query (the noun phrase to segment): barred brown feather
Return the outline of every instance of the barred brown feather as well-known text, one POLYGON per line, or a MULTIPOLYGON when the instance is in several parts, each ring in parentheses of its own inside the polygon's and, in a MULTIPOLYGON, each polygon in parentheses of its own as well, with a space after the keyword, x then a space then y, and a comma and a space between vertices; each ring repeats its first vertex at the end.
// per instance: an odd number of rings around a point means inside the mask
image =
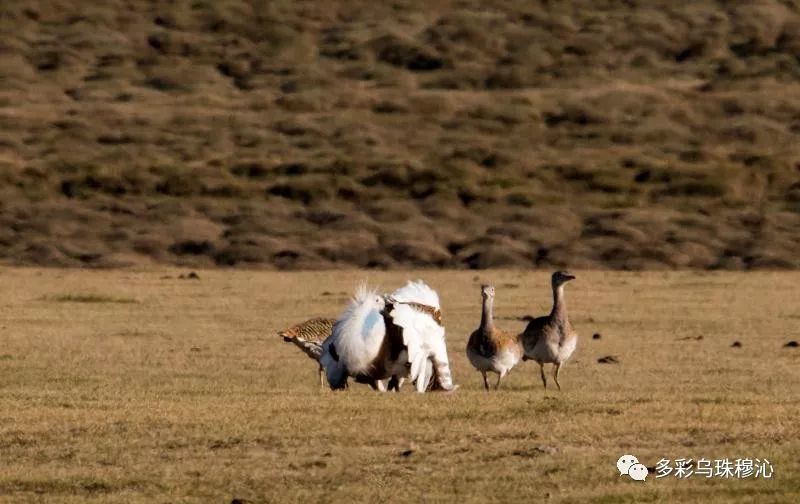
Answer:
POLYGON ((295 339, 299 339, 307 342, 322 343, 327 337, 331 335, 333 326, 335 319, 325 318, 313 318, 284 330, 277 333, 286 341, 290 341, 295 339))
POLYGON ((441 311, 435 307, 419 303, 407 301, 394 301, 399 304, 404 304, 409 306, 416 310, 430 315, 439 326, 443 326, 441 311))
MULTIPOLYGON (((284 341, 293 343, 305 353, 305 354, 319 363, 322 353, 322 342, 331 335, 335 319, 317 317, 306 321, 277 333, 284 341)), ((319 371, 320 387, 324 386, 324 371, 322 365, 319 364, 319 371)))

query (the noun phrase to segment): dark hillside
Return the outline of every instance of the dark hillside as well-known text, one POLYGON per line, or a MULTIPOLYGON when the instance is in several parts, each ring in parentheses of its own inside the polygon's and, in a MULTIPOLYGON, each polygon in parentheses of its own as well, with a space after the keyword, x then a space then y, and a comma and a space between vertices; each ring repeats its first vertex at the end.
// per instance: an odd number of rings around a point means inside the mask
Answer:
POLYGON ((461 1, 151 1, 5 0, 0 3, 0 260, 12 264, 111 266, 149 263, 291 268, 358 267, 491 267, 726 268, 796 268, 800 261, 800 4, 787 1, 730 2, 465 0, 461 1))

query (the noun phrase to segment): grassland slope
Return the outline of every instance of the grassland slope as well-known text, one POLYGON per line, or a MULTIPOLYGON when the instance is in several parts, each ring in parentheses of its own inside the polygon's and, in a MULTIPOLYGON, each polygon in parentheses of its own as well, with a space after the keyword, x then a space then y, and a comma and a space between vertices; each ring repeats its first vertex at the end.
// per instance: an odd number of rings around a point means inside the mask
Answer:
POLYGON ((290 268, 371 267, 554 267, 749 269, 800 267, 800 235, 800 8, 797 2, 541 1, 516 0, 295 2, 287 1, 100 2, 13 0, 0 3, 0 259, 8 263, 73 266, 110 266, 149 263, 290 268))

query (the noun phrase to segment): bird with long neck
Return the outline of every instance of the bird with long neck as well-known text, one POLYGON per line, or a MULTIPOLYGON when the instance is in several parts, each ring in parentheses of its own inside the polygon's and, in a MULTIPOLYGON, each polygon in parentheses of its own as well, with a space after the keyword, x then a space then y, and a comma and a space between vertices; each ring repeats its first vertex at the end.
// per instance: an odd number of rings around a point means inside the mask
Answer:
POLYGON ((572 275, 564 274, 564 276, 558 279, 562 281, 551 280, 553 296, 553 304, 550 316, 559 324, 568 323, 567 307, 564 293, 565 283, 570 280, 576 278, 572 275))
POLYGON ((481 319, 479 329, 484 337, 491 333, 494 329, 493 309, 494 297, 494 287, 489 285, 481 285, 482 297, 482 306, 481 319))
POLYGON ((553 296, 553 306, 549 315, 531 320, 521 336, 524 349, 524 360, 534 360, 539 364, 542 381, 545 388, 548 386, 544 371, 544 363, 550 363, 554 364, 553 378, 559 390, 561 389, 558 379, 561 366, 567 361, 576 348, 578 335, 574 331, 569 321, 564 292, 565 284, 576 277, 564 271, 556 271, 551 278, 551 284, 553 296))
POLYGON ((493 316, 493 305, 495 293, 495 288, 490 285, 481 285, 482 305, 480 327, 472 333, 467 344, 466 353, 471 363, 482 375, 485 389, 489 390, 487 375, 488 371, 498 373, 498 378, 495 389, 499 388, 501 381, 510 370, 517 364, 523 353, 521 344, 518 337, 495 327, 493 316))

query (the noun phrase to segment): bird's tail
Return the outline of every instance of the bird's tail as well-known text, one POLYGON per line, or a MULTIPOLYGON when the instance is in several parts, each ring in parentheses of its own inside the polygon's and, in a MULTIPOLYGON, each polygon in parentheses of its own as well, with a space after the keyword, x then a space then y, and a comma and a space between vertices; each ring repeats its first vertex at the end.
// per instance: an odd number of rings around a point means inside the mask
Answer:
POLYGON ((394 323, 403 328, 403 341, 407 349, 408 359, 410 365, 409 377, 415 384, 418 392, 425 392, 435 376, 440 386, 447 391, 453 389, 452 379, 446 347, 445 336, 445 331, 429 314, 421 312, 407 305, 399 304, 392 309, 391 314, 394 323))

